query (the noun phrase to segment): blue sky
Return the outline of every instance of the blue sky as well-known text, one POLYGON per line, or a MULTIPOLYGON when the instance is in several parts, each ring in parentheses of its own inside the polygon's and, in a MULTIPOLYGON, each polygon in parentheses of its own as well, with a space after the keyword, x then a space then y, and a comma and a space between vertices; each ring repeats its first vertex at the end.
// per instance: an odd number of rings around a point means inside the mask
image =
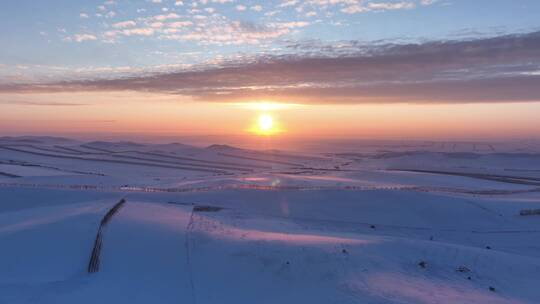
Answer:
POLYGON ((342 41, 358 41, 368 43, 382 39, 392 41, 436 40, 473 38, 532 31, 540 29, 540 2, 533 0, 523 1, 493 0, 488 1, 440 0, 373 0, 248 1, 232 0, 203 0, 193 1, 155 0, 135 0, 93 1, 55 0, 47 1, 22 0, 0 2, 0 45, 0 82, 39 81, 69 77, 106 77, 112 75, 145 71, 177 70, 197 64, 204 64, 268 54, 293 54, 299 51, 289 46, 303 42, 337 45, 342 41))
POLYGON ((134 132, 198 134, 244 134, 253 119, 249 105, 278 104, 280 117, 275 118, 288 134, 302 136, 399 137, 430 138, 537 137, 540 132, 539 116, 540 102, 540 0, 304 0, 245 1, 235 0, 105 0, 93 1, 57 0, 0 1, 0 131, 21 134, 80 132, 134 132))

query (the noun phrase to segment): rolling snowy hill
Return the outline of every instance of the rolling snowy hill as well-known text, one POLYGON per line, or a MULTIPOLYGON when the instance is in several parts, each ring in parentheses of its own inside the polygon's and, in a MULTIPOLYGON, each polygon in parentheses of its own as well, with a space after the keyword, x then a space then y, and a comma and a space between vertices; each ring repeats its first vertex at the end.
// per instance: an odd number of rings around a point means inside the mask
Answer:
POLYGON ((540 303, 540 245, 540 215, 520 215, 520 211, 540 209, 540 154, 534 150, 522 152, 520 147, 504 151, 439 151, 419 147, 417 143, 396 143, 391 151, 388 143, 347 151, 256 151, 221 145, 198 147, 180 144, 144 144, 128 142, 85 142, 54 138, 14 138, 0 138, 0 303, 540 303), (98 252, 97 271, 88 273, 91 255, 98 252))

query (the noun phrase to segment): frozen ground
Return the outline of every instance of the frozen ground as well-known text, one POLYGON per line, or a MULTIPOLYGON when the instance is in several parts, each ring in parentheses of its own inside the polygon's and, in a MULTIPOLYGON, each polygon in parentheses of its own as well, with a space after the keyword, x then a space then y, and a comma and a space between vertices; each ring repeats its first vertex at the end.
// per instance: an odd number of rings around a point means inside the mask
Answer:
POLYGON ((149 145, 134 143, 81 142, 55 138, 0 138, 0 303, 540 303, 540 215, 521 216, 520 211, 540 209, 540 145, 534 142, 504 143, 372 142, 356 143, 347 150, 343 147, 302 152, 254 151, 219 145, 202 148, 179 144, 149 145), (96 272, 88 273, 88 265, 100 230, 99 266, 96 272), (122 199, 126 200, 115 213, 109 211, 122 199))

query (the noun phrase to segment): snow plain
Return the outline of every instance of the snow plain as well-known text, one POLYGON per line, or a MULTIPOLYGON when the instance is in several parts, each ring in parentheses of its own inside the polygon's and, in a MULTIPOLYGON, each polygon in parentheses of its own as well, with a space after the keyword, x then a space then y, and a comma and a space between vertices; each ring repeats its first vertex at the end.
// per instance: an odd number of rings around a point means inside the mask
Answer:
POLYGON ((83 142, 61 138, 13 137, 0 139, 0 303, 540 303, 540 215, 521 216, 519 211, 540 209, 540 145, 533 142, 509 143, 365 142, 334 150, 293 152, 248 150, 222 145, 199 147, 180 144, 143 144, 128 142, 83 142), (98 272, 88 273, 88 265, 99 227, 113 206, 122 199, 126 201, 102 230, 98 272))

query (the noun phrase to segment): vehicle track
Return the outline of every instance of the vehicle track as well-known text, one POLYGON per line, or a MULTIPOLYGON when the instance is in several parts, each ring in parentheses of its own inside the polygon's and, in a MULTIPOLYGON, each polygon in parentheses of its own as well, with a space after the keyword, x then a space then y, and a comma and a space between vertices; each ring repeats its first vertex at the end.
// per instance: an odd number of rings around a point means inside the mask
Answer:
POLYGON ((126 202, 126 199, 122 199, 117 203, 105 214, 100 223, 91 254, 87 269, 88 273, 94 273, 99 271, 100 261, 100 256, 102 245, 102 240, 105 229, 107 225, 113 217, 126 202))
POLYGON ((195 290, 195 286, 193 277, 193 273, 191 257, 191 235, 194 228, 194 208, 192 208, 189 221, 187 227, 186 225, 185 242, 184 242, 186 253, 186 267, 188 274, 193 303, 197 303, 197 299, 195 290))

